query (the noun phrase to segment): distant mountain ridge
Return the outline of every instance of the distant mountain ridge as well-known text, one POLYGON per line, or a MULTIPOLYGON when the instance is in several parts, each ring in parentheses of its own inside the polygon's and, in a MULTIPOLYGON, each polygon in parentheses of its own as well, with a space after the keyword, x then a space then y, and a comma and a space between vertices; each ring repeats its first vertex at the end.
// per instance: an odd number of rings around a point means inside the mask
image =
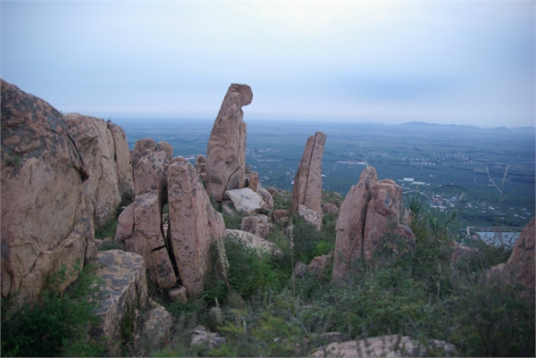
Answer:
POLYGON ((489 128, 483 128, 472 125, 467 125, 445 124, 431 123, 419 121, 412 121, 408 122, 402 123, 398 126, 411 126, 428 127, 426 128, 435 127, 451 127, 466 128, 476 129, 491 130, 500 131, 523 130, 530 130, 535 131, 536 129, 535 127, 526 126, 520 127, 508 128, 504 126, 489 128))

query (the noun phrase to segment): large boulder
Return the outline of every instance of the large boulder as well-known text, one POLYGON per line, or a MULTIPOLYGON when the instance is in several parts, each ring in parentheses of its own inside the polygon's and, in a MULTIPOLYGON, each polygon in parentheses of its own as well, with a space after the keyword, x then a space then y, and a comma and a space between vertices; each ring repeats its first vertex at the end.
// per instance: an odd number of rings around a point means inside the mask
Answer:
POLYGON ((389 245, 393 252, 399 254, 408 249, 414 244, 415 238, 410 228, 399 223, 403 215, 403 204, 402 189, 391 180, 377 180, 377 175, 375 169, 369 166, 363 171, 357 184, 351 188, 341 206, 336 226, 337 231, 336 238, 334 263, 332 275, 332 281, 338 281, 345 275, 356 260, 371 262, 375 253, 389 245), (393 239, 382 243, 382 239, 388 239, 388 235, 393 239))
MULTIPOLYGON (((70 134, 63 116, 48 103, 0 79, 1 83, 1 125, 2 129, 1 144, 1 185, 2 189, 1 212, 1 297, 18 292, 18 299, 32 301, 43 288, 47 277, 64 266, 71 270, 78 261, 81 266, 95 254, 93 222, 86 203, 83 182, 88 179, 89 171, 85 164, 77 142, 70 134)), ((62 291, 76 279, 76 275, 71 275, 59 286, 62 291)))
POLYGON ((241 230, 249 232, 259 236, 264 239, 269 235, 270 229, 273 225, 269 221, 269 217, 265 215, 257 215, 255 216, 243 216, 241 224, 241 230))
POLYGON ((153 303, 153 307, 148 311, 143 314, 141 333, 140 331, 141 348, 147 352, 155 351, 161 349, 165 342, 169 340, 171 331, 173 324, 173 318, 169 312, 164 309, 166 308, 151 300, 153 303))
POLYGON ((524 227, 521 234, 515 244, 512 252, 506 263, 500 264, 491 268, 487 274, 487 281, 492 283, 501 284, 512 284, 516 281, 523 289, 522 296, 532 301, 535 299, 535 218, 533 217, 531 221, 524 227))
POLYGON ((93 218, 94 223, 96 227, 101 226, 114 216, 117 209, 121 201, 121 194, 119 188, 119 183, 115 158, 115 143, 113 135, 108 129, 107 123, 102 119, 75 113, 70 113, 65 115, 65 120, 67 124, 70 134, 78 143, 89 172, 89 178, 84 183, 84 188, 86 195, 86 200, 93 218))
POLYGON ((165 189, 167 185, 164 171, 170 160, 166 151, 146 151, 144 156, 140 158, 133 173, 134 185, 134 192, 136 196, 156 189, 160 195, 161 202, 165 203, 166 194, 165 189))
POLYGON ((222 216, 214 209, 194 167, 185 158, 174 158, 167 168, 168 197, 169 205, 169 219, 168 240, 172 256, 176 261, 180 280, 190 296, 200 293, 203 289, 204 277, 210 266, 210 245, 224 235, 225 225, 222 216))
POLYGON ((355 358, 362 357, 424 357, 439 354, 447 356, 456 356, 456 350, 455 346, 446 342, 437 340, 428 340, 424 345, 406 336, 394 335, 386 335, 388 336, 372 337, 356 341, 356 340, 339 343, 332 343, 318 349, 308 357, 351 357, 355 358))
POLYGON ((363 259, 364 231, 368 203, 371 197, 371 185, 377 181, 377 175, 374 167, 369 166, 361 173, 360 178, 357 184, 351 187, 341 206, 338 219, 336 225, 336 238, 334 262, 332 277, 333 280, 340 280, 349 269, 355 259, 363 259))
POLYGON ((133 202, 124 209, 121 213, 118 218, 118 223, 115 235, 115 241, 122 244, 127 239, 131 238, 133 234, 134 226, 134 209, 135 203, 133 202))
POLYGON ((267 208, 266 204, 260 195, 249 188, 238 189, 230 190, 226 191, 226 195, 230 198, 234 205, 235 209, 248 215, 254 215, 260 212, 262 209, 267 208))
POLYGON ((137 253, 144 257, 146 267, 151 278, 162 288, 168 288, 174 286, 177 280, 170 257, 168 253, 162 231, 161 215, 162 204, 157 190, 153 190, 136 196, 134 204, 134 227, 132 237, 125 240, 125 247, 126 251, 137 253))
POLYGON ((243 119, 243 112, 241 108, 251 103, 253 95, 250 87, 242 84, 231 84, 225 96, 219 112, 213 126, 207 146, 207 191, 217 201, 223 201, 226 190, 232 190, 243 186, 246 157, 245 159, 246 145, 247 126, 243 119))
POLYGON ((121 326, 133 322, 127 318, 133 316, 136 309, 145 309, 148 299, 148 293, 146 273, 143 257, 134 253, 117 250, 100 251, 93 262, 97 267, 95 274, 101 281, 99 285, 98 306, 94 312, 101 317, 101 324, 92 330, 92 335, 97 339, 105 339, 110 356, 121 356, 121 326))
POLYGON ((317 213, 320 219, 321 224, 323 215, 321 204, 322 204, 322 160, 326 138, 325 134, 321 132, 316 132, 314 136, 310 136, 307 140, 305 147, 294 181, 290 213, 299 213, 300 205, 304 205, 311 210, 317 213))

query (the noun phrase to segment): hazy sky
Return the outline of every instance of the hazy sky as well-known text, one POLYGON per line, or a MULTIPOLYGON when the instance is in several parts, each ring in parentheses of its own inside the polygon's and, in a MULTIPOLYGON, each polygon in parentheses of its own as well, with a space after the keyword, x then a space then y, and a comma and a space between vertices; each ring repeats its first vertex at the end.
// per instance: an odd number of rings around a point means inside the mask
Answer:
POLYGON ((504 2, 402 1, 367 2, 363 1, 297 2, 254 1, 82 2, 28 2, 3 0, 1 4, 1 77, 26 91, 44 99, 63 112, 73 111, 112 119, 132 115, 143 117, 215 118, 230 83, 245 83, 251 86, 254 94, 253 103, 244 108, 245 120, 278 119, 372 121, 398 123, 414 120, 439 123, 470 124, 483 127, 506 126, 535 126, 535 3, 531 1, 504 2))

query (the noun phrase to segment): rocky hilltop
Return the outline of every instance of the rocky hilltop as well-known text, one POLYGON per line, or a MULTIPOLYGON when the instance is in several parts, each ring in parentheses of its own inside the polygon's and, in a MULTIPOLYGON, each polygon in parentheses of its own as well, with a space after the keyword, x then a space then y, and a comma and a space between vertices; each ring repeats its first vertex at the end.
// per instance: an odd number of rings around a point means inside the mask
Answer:
MULTIPOLYGON (((231 84, 216 117, 207 147, 207 156, 197 156, 195 165, 181 157, 173 158, 171 144, 147 138, 137 141, 133 150, 129 151, 124 130, 110 121, 74 113, 62 114, 46 102, 1 80, 1 162, 1 233, 2 237, 1 292, 3 298, 16 296, 19 302, 33 303, 46 287, 48 278, 63 268, 76 269, 59 286, 62 293, 75 281, 80 270, 90 263, 95 265, 101 293, 97 314, 102 318, 101 324, 92 334, 105 339, 109 355, 121 355, 124 325, 140 312, 145 312, 139 337, 154 350, 162 346, 172 330, 173 320, 164 308, 149 297, 149 286, 163 293, 168 301, 195 301, 207 288, 207 276, 216 275, 228 287, 228 308, 245 308, 245 302, 231 287, 245 282, 231 281, 228 276, 232 269, 227 258, 226 245, 254 251, 255 262, 271 256, 279 265, 286 252, 291 254, 292 291, 295 279, 311 277, 336 284, 360 279, 352 276, 357 265, 369 270, 384 263, 375 259, 387 248, 389 259, 407 257, 418 243, 413 230, 415 219, 404 207, 401 187, 389 179, 379 180, 373 167, 367 167, 343 200, 342 196, 328 200, 329 194, 322 191, 322 159, 327 136, 319 131, 307 139, 291 196, 260 184, 258 173, 247 168, 245 155, 247 128, 242 107, 252 103, 253 94, 249 85, 231 84), (95 239, 95 231, 110 221, 118 221, 115 236, 106 240, 114 242, 118 249, 98 252, 101 242, 95 239), (307 249, 307 242, 320 234, 333 237, 332 248, 312 258, 320 246, 307 249), (307 228, 307 241, 296 237, 300 225, 307 228), (239 229, 228 223, 239 218, 239 229), (286 197, 288 206, 278 206, 286 197), (293 259, 308 257, 305 263, 293 259)), ((507 262, 492 268, 487 274, 486 281, 498 285, 520 285, 523 299, 534 300, 534 218, 523 232, 507 262)), ((421 355, 420 345, 410 337, 391 335, 373 338, 376 343, 389 341, 389 348, 381 344, 374 351, 398 355, 397 343, 401 340, 421 355)), ((217 349, 226 340, 198 325, 193 331, 192 344, 201 342, 217 349)), ((355 341, 332 341, 323 351, 317 343, 314 356, 325 355, 326 349, 344 355, 356 345, 355 341)), ((478 250, 453 245, 452 268, 464 257, 479 255, 478 250)), ((442 341, 430 340, 430 345, 455 355, 455 346, 442 341)), ((220 326, 225 321, 217 299, 210 311, 220 326)), ((259 272, 250 272, 243 281, 251 280, 259 272)), ((343 337, 340 333, 331 332, 328 337, 343 337)), ((239 327, 246 324, 235 315, 239 327)))

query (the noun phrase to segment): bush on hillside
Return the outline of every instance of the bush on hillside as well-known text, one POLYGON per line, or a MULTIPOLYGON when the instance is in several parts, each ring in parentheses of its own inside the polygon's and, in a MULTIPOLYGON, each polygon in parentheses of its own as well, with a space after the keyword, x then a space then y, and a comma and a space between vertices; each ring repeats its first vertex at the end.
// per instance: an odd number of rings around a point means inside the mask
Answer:
MULTIPOLYGON (((100 318, 93 313, 96 303, 90 300, 96 289, 95 283, 97 278, 93 275, 93 267, 86 266, 75 283, 74 282, 62 296, 57 289, 57 284, 63 281, 68 273, 64 268, 51 277, 48 289, 41 292, 36 302, 32 305, 25 303, 16 308, 15 296, 2 301, 2 328, 1 332, 2 342, 2 356, 99 356, 105 355, 105 348, 101 342, 96 342, 89 337, 90 328, 99 323, 100 318)), ((75 272, 79 272, 79 268, 74 268, 75 272)))

